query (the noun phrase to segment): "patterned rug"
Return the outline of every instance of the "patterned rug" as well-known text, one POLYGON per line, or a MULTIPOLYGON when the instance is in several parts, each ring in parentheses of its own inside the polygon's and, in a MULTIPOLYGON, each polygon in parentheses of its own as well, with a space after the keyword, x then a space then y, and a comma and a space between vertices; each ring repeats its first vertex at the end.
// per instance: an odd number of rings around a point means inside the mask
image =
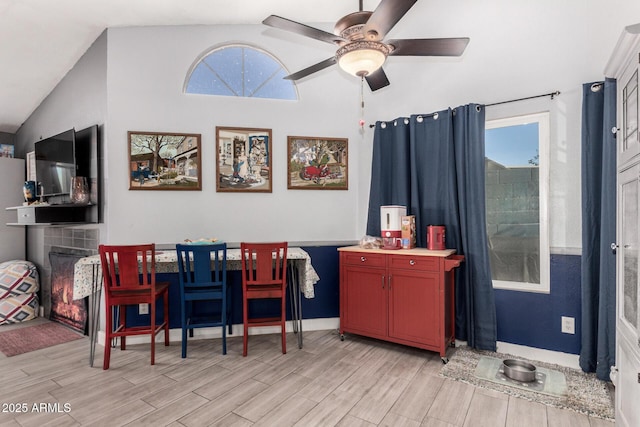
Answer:
POLYGON ((64 326, 57 323, 51 322, 22 328, 18 328, 3 332, 0 332, 0 350, 5 356, 9 357, 45 348, 83 338, 84 336, 64 326))
POLYGON ((562 366, 542 362, 528 360, 523 358, 505 354, 476 350, 463 347, 455 349, 448 363, 442 368, 439 375, 476 386, 497 391, 517 397, 555 407, 569 409, 590 416, 614 421, 615 412, 612 397, 607 383, 597 379, 595 375, 562 366), (555 370, 563 373, 566 379, 567 396, 554 396, 482 379, 475 375, 477 365, 482 357, 493 357, 501 360, 510 359, 517 359, 527 361, 538 367, 555 370))

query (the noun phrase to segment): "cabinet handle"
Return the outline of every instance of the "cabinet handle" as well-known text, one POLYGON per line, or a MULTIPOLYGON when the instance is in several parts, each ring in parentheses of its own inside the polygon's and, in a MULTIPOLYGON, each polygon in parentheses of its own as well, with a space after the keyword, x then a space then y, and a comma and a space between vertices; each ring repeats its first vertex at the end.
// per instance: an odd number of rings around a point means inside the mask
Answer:
POLYGON ((361 257, 361 262, 365 262, 367 260, 366 257, 362 256, 361 257))
POLYGON ((381 279, 382 289, 384 289, 385 278, 384 274, 382 277, 381 275, 381 279))
POLYGON ((389 276, 388 285, 388 289, 391 290, 391 287, 392 275, 389 276))
POLYGON ((417 263, 414 262, 416 261, 412 259, 412 260, 409 261, 409 263, 412 267, 413 266, 417 263))

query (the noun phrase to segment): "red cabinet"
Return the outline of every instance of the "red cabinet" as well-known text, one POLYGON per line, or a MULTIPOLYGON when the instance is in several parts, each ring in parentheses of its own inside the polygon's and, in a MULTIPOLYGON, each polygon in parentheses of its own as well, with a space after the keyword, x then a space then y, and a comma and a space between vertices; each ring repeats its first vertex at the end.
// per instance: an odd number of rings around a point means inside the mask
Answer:
POLYGON ((431 251, 421 248, 406 250, 367 250, 357 246, 340 248, 340 338, 347 332, 435 351, 446 361, 446 350, 454 341, 454 269, 463 260, 462 256, 454 255, 455 250, 431 251))

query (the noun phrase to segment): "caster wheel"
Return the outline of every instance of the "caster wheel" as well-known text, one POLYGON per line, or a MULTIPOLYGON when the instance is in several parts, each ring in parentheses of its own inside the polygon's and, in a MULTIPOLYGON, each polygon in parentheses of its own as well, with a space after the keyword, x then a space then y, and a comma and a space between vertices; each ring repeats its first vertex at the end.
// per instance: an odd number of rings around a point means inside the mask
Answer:
POLYGON ((340 340, 343 341, 344 341, 344 334, 340 334, 340 340))
POLYGON ((449 361, 450 360, 446 357, 442 357, 441 359, 443 364, 447 364, 449 361))

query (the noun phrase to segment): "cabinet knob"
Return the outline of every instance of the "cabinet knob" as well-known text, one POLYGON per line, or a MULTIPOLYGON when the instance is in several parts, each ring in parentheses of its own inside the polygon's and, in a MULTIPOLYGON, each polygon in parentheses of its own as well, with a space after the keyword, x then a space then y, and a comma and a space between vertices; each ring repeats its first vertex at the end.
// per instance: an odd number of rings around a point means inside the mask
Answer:
POLYGON ((366 261, 366 257, 362 256, 361 257, 361 262, 365 262, 366 261))
POLYGON ((413 259, 409 261, 409 263, 412 267, 413 266, 416 264, 415 259, 414 261, 413 259))

